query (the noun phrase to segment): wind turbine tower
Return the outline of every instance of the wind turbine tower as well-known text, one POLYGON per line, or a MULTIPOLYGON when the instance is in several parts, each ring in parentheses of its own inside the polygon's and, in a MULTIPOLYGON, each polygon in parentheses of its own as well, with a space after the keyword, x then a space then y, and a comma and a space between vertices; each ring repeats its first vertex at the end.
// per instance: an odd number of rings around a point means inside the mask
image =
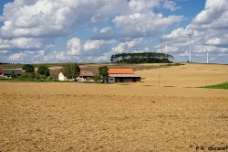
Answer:
POLYGON ((206 47, 199 43, 199 45, 201 45, 206 51, 207 56, 206 54, 207 58, 207 64, 208 62, 208 58, 209 54, 208 56, 209 52, 209 51, 206 47))
POLYGON ((207 55, 207 64, 208 62, 208 54, 209 52, 207 48, 203 46, 206 51, 207 55))
POLYGON ((189 51, 189 62, 193 62, 191 60, 191 44, 192 34, 184 34, 188 36, 189 36, 190 40, 189 51))

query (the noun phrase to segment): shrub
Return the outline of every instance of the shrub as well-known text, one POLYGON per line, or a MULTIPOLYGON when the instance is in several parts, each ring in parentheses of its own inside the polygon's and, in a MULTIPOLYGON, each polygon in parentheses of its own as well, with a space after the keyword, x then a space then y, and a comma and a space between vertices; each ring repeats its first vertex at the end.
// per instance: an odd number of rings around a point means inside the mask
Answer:
POLYGON ((39 78, 44 80, 48 78, 47 77, 46 75, 40 75, 39 78))
POLYGON ((13 70, 10 75, 12 79, 13 78, 16 78, 17 76, 13 70))
POLYGON ((96 82, 101 81, 100 75, 98 74, 97 74, 93 76, 93 80, 96 82))

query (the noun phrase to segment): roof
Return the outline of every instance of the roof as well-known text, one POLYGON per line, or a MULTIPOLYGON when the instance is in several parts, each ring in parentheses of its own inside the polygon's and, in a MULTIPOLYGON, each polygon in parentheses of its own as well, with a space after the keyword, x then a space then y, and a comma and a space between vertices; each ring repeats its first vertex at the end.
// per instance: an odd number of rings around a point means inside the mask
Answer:
POLYGON ((81 71, 79 75, 80 76, 94 76, 94 74, 90 71, 81 71))
POLYGON ((134 74, 133 70, 131 69, 109 69, 108 72, 110 74, 134 74))
POLYGON ((134 77, 141 78, 141 76, 134 74, 109 74, 109 77, 134 77))
POLYGON ((1 69, 1 72, 5 74, 11 74, 13 70, 14 72, 14 74, 22 74, 22 70, 18 70, 10 69, 11 70, 5 69, 1 69))
POLYGON ((60 70, 59 74, 62 73, 62 75, 65 75, 65 71, 61 70, 60 70))

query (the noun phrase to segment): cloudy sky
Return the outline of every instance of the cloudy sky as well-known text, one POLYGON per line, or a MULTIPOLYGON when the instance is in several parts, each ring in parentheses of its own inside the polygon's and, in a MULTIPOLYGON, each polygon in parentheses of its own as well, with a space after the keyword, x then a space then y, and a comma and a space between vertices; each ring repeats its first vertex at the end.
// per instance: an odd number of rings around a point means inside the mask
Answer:
POLYGON ((174 62, 185 62, 189 60, 190 48, 191 41, 191 61, 194 62, 206 63, 206 49, 209 50, 209 63, 215 63, 228 64, 228 5, 227 0, 0 0, 0 62, 23 63, 74 62, 109 62, 111 55, 119 53, 136 52, 161 52, 170 54, 174 56, 174 62))

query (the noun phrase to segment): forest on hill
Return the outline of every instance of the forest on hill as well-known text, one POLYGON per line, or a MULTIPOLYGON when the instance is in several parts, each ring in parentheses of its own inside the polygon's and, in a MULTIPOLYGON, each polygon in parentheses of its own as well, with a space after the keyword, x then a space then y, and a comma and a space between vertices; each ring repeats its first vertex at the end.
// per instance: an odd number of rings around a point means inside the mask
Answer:
POLYGON ((111 56, 111 59, 110 59, 112 63, 144 63, 171 63, 174 58, 172 55, 167 54, 163 53, 149 52, 141 52, 139 53, 119 53, 111 56))

